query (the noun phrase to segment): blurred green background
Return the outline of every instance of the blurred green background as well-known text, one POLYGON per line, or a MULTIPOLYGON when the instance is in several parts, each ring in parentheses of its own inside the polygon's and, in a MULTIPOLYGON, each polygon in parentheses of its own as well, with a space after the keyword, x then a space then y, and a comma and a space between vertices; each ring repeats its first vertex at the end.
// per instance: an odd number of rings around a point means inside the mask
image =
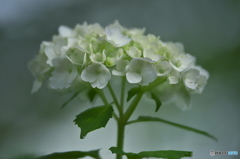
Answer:
POLYGON ((125 150, 136 152, 144 150, 166 150, 170 149, 183 150, 190 150, 194 152, 193 159, 207 158, 230 159, 236 159, 240 156, 209 156, 210 150, 223 151, 240 151, 240 52, 240 0, 203 0, 199 1, 185 0, 133 0, 129 1, 125 0, 120 1, 110 0, 34 0, 0 0, 0 159, 5 159, 20 154, 31 154, 42 155, 58 151, 87 150, 103 148, 100 154, 106 159, 114 158, 108 148, 115 145, 116 131, 115 121, 110 121, 106 128, 91 133, 83 140, 79 140, 80 129, 72 122, 77 114, 91 106, 88 102, 73 101, 62 111, 59 106, 68 99, 68 95, 60 96, 53 93, 44 88, 34 95, 30 95, 33 79, 27 68, 27 62, 33 58, 38 52, 40 44, 43 40, 51 40, 52 35, 57 33, 58 26, 63 24, 71 27, 84 22, 93 23, 97 22, 104 26, 118 20, 125 27, 146 27, 146 32, 161 36, 162 41, 183 42, 186 52, 197 57, 197 63, 207 69, 210 73, 210 78, 207 86, 202 95, 192 95, 192 109, 185 112, 170 104, 163 105, 159 112, 154 113, 154 101, 144 99, 133 118, 137 118, 137 114, 158 116, 165 119, 183 124, 206 131, 216 136, 220 141, 216 142, 203 136, 162 124, 152 123, 135 124, 126 128, 125 150))

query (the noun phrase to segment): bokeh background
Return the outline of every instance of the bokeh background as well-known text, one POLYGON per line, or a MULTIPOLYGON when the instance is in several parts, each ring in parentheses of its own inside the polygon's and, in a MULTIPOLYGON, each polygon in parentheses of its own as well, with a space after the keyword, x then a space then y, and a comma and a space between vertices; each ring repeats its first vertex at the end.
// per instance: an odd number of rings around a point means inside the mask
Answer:
POLYGON ((171 104, 164 104, 158 113, 154 113, 154 101, 144 99, 133 118, 137 118, 137 114, 158 116, 168 120, 194 127, 208 132, 218 138, 218 142, 197 134, 159 123, 146 123, 129 126, 126 130, 125 151, 138 152, 144 150, 166 150, 170 149, 183 150, 190 150, 194 152, 193 159, 207 158, 228 159, 236 159, 240 156, 217 156, 211 157, 209 154, 210 150, 223 151, 240 151, 240 61, 240 0, 203 0, 199 1, 185 0, 130 0, 123 0, 119 1, 111 0, 9 0, 0 0, 0 158, 4 159, 23 154, 43 155, 55 152, 78 150, 89 150, 102 148, 101 153, 104 159, 114 158, 108 148, 115 145, 116 131, 115 121, 110 121, 106 128, 91 133, 83 140, 79 140, 80 129, 72 122, 77 114, 91 106, 90 103, 77 100, 72 101, 65 109, 61 110, 60 106, 68 99, 68 95, 60 96, 48 91, 44 88, 34 95, 30 95, 33 79, 27 68, 27 64, 38 52, 41 41, 46 40, 51 40, 52 35, 57 33, 58 26, 63 24, 72 27, 79 23, 87 22, 92 23, 98 22, 103 26, 107 25, 118 19, 123 26, 130 27, 145 27, 147 33, 159 35, 163 41, 178 41, 183 43, 187 52, 197 57, 197 64, 201 65, 210 72, 210 79, 203 95, 192 95, 192 110, 183 111, 171 104))

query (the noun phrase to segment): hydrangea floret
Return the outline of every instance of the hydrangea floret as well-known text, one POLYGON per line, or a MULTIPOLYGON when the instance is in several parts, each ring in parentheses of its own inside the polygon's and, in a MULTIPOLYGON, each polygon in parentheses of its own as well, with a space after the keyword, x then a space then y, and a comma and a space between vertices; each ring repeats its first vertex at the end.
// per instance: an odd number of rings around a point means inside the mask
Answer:
MULTIPOLYGON (((109 150, 117 154, 117 159, 122 159, 123 155, 138 158, 149 157, 166 158, 169 154, 178 158, 191 156, 191 152, 183 152, 176 151, 166 152, 147 152, 136 154, 123 152, 124 130, 127 125, 138 122, 151 121, 155 121, 162 122, 207 136, 214 139, 211 135, 199 130, 157 118, 149 117, 140 117, 136 120, 128 121, 145 93, 156 102, 156 111, 158 111, 162 103, 172 101, 178 106, 183 109, 189 108, 190 102, 190 93, 202 93, 209 77, 209 73, 200 66, 196 65, 196 57, 184 52, 184 47, 181 43, 167 42, 162 41, 159 37, 152 34, 145 34, 145 29, 133 28, 129 29, 120 25, 118 21, 115 22, 103 28, 99 23, 91 24, 83 23, 82 25, 78 24, 73 28, 65 26, 60 26, 58 30, 58 34, 53 36, 52 40, 42 42, 39 53, 34 59, 29 62, 28 67, 35 78, 32 89, 32 93, 37 92, 45 82, 52 91, 63 93, 72 93, 74 94, 70 101, 80 93, 84 92, 89 95, 89 99, 91 103, 96 94, 101 98, 104 105, 92 108, 79 114, 74 121, 81 129, 81 133, 80 138, 84 138, 89 132, 106 126, 107 122, 112 116, 116 119, 118 127, 118 132, 117 147, 113 147, 109 150), (113 83, 119 83, 120 89, 120 101, 117 97, 113 88, 111 84, 113 80, 118 80, 113 83), (113 102, 106 98, 103 91, 106 87, 109 91, 113 102), (125 88, 127 84, 131 89, 126 93, 125 88), (131 102, 126 109, 124 107, 130 100, 131 102), (111 108, 115 105, 116 109, 111 108), (127 97, 125 102, 125 93, 127 97), (155 156, 150 155, 155 154, 155 156)), ((93 157, 92 152, 82 152, 84 155, 93 157)))

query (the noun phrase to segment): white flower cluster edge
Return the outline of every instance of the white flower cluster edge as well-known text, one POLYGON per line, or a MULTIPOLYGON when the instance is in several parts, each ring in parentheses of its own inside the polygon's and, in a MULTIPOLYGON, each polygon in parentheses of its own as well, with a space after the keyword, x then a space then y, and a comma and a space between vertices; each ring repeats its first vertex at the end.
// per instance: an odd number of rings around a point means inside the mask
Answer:
POLYGON ((89 82, 93 88, 97 88, 101 89, 105 88, 112 76, 126 76, 127 82, 134 84, 139 84, 145 86, 152 82, 158 77, 167 77, 169 84, 174 85, 181 83, 185 86, 190 93, 201 93, 206 85, 209 75, 206 70, 199 66, 195 65, 196 61, 195 57, 184 52, 184 48, 181 43, 165 42, 161 41, 160 38, 152 34, 144 35, 145 29, 132 28, 128 29, 122 26, 116 20, 116 22, 104 28, 98 24, 89 24, 85 23, 76 25, 73 29, 66 26, 60 26, 58 30, 59 34, 54 36, 51 42, 42 42, 39 54, 28 64, 29 69, 36 78, 33 85, 32 93, 37 92, 46 80, 50 89, 62 91, 61 90, 73 89, 78 85, 84 85, 85 82, 89 82))

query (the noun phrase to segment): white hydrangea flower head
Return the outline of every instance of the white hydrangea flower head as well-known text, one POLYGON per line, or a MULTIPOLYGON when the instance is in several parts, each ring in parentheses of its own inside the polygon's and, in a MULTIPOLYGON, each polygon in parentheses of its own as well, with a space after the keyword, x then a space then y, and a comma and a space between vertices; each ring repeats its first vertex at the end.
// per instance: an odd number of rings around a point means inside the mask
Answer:
MULTIPOLYGON (((187 97, 186 93, 202 93, 209 77, 208 72, 201 67, 195 65, 196 59, 191 55, 184 52, 184 47, 181 43, 165 42, 161 41, 160 37, 152 34, 145 34, 145 29, 131 28, 129 29, 121 26, 118 21, 103 28, 99 23, 91 24, 86 23, 78 24, 73 28, 62 25, 58 28, 58 35, 54 35, 51 42, 44 41, 41 45, 39 53, 28 65, 29 69, 36 79, 33 84, 32 93, 36 92, 46 81, 50 89, 61 93, 76 92, 91 87, 93 88, 104 89, 111 80, 113 76, 126 78, 128 83, 138 85, 147 86, 158 78, 164 78, 166 85, 163 89, 172 87, 177 89, 176 97, 179 98, 187 97), (184 91, 184 96, 180 93, 184 91)), ((185 99, 182 103, 188 105, 185 99)), ((165 90, 161 90, 161 94, 164 94, 165 90)))

